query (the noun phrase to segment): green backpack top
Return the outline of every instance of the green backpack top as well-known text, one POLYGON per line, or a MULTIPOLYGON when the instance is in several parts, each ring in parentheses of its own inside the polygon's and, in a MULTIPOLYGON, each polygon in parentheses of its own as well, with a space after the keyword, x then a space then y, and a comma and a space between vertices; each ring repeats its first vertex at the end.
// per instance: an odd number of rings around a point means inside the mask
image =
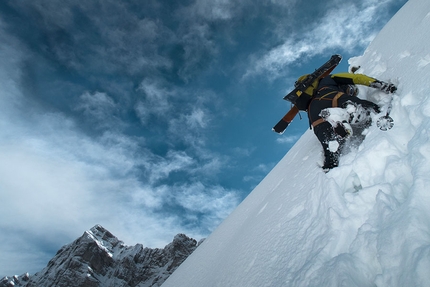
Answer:
MULTIPOLYGON (((319 79, 317 79, 301 93, 298 96, 297 101, 296 99, 295 105, 299 110, 306 111, 313 97, 316 93, 319 82, 319 79)), ((305 79, 311 74, 306 74, 300 77, 299 77, 295 84, 296 87, 303 81, 307 80, 305 79)))

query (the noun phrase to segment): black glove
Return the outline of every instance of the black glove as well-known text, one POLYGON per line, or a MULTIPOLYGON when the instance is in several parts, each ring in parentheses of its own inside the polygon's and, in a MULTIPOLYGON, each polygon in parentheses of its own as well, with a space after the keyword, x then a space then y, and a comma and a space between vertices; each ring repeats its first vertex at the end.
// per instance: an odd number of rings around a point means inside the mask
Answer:
POLYGON ((364 99, 361 103, 362 107, 368 110, 369 110, 373 109, 377 115, 378 114, 381 112, 380 107, 376 104, 372 102, 365 100, 364 99))
POLYGON ((376 112, 374 113, 379 114, 381 112, 380 107, 376 104, 372 103, 371 108, 376 112))
POLYGON ((336 134, 342 138, 346 138, 349 134, 350 136, 350 132, 346 129, 344 125, 340 123, 339 122, 337 126, 333 128, 336 134))
POLYGON ((394 93, 397 89, 397 87, 393 84, 391 84, 376 80, 376 81, 370 84, 370 87, 379 89, 384 92, 388 94, 389 93, 394 93))
POLYGON ((381 88, 381 90, 387 93, 392 93, 396 92, 397 88, 394 84, 387 84, 386 86, 381 88))

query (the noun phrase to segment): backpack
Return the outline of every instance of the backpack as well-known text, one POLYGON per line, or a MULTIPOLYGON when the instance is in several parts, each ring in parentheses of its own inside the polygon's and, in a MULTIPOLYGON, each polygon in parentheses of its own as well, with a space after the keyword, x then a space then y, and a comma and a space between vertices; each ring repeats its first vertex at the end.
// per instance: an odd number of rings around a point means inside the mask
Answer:
MULTIPOLYGON (((319 79, 317 79, 314 81, 301 93, 300 94, 294 103, 297 108, 302 111, 306 111, 313 97, 316 93, 319 82, 319 79)), ((295 84, 295 87, 298 87, 301 83, 305 81, 306 79, 310 74, 306 74, 300 77, 299 77, 295 84)))
POLYGON ((342 58, 340 55, 332 55, 330 59, 312 73, 301 76, 298 80, 295 85, 295 89, 286 95, 284 99, 291 102, 300 110, 306 111, 308 107, 311 100, 315 93, 319 83, 319 79, 329 75, 335 68, 338 65, 342 58))

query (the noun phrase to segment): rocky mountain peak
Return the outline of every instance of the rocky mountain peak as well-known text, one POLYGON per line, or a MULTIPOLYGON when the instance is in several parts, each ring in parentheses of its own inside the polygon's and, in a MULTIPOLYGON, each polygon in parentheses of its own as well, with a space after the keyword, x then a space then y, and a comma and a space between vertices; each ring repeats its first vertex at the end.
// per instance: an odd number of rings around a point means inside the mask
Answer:
POLYGON ((115 246, 119 244, 123 244, 123 242, 121 241, 110 232, 106 229, 100 225, 95 225, 94 227, 84 233, 84 234, 88 234, 90 236, 95 240, 109 243, 113 246, 115 246))
POLYGON ((182 234, 176 235, 171 243, 162 249, 145 248, 140 244, 133 246, 127 246, 110 232, 100 225, 96 225, 73 242, 62 247, 43 270, 31 276, 26 274, 20 276, 4 277, 0 282, 0 287, 13 286, 27 287, 46 286, 79 286, 83 287, 136 286, 160 286, 173 272, 198 246, 197 241, 182 234))

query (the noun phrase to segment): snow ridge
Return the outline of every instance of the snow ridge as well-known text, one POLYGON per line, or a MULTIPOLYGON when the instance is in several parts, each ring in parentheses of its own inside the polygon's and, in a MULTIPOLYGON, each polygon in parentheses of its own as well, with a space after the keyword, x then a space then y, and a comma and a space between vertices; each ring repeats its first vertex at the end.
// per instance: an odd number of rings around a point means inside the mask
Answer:
MULTIPOLYGON (((321 171, 322 150, 312 131, 307 131, 279 163, 238 207, 177 270, 162 286, 186 286, 355 286, 430 286, 430 195, 429 191, 430 181, 430 55, 430 2, 426 0, 410 0, 390 21, 371 43, 363 55, 349 60, 351 66, 362 66, 357 72, 396 84, 399 89, 393 97, 391 115, 394 120, 394 128, 385 132, 381 131, 373 124, 367 132, 365 140, 342 156, 339 167, 325 174, 321 171)), ((360 97, 369 99, 381 105, 384 113, 391 96, 363 86, 360 90, 360 97)))

